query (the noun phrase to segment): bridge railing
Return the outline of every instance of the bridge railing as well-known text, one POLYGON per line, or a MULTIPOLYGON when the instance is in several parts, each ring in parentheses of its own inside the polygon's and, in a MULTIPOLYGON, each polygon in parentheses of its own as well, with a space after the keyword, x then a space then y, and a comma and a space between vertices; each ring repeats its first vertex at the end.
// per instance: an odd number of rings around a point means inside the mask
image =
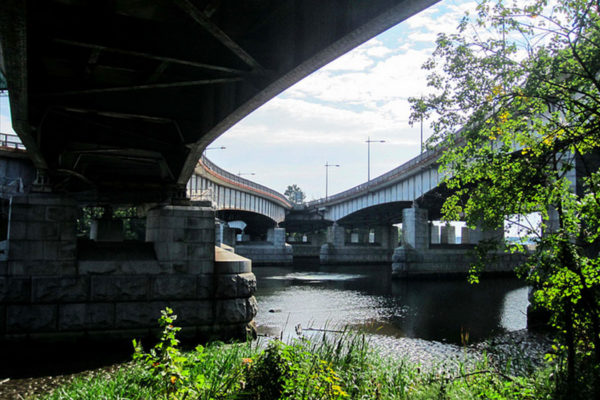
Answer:
POLYGON ((8 133, 0 133, 0 147, 11 148, 22 150, 25 150, 25 146, 22 143, 20 139, 17 135, 8 133))
POLYGON ((203 155, 201 158, 201 163, 210 170, 218 175, 243 187, 251 188, 268 195, 277 199, 281 202, 288 205, 289 207, 293 207, 292 206, 288 199, 280 193, 274 190, 231 173, 221 168, 212 162, 203 155))
POLYGON ((331 196, 328 196, 327 200, 323 199, 315 200, 307 203, 307 206, 311 207, 333 202, 339 200, 364 192, 367 192, 374 188, 386 183, 394 181, 395 179, 412 171, 420 168, 424 165, 430 164, 439 158, 444 149, 441 148, 431 150, 427 151, 399 166, 367 182, 331 196))

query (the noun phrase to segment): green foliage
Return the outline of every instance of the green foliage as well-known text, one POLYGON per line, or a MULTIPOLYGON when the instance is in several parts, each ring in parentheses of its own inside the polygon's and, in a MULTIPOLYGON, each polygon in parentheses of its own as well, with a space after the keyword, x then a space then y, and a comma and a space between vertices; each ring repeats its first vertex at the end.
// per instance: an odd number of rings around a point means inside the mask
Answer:
POLYGON ((395 359, 383 358, 370 346, 363 336, 344 334, 330 338, 324 335, 321 340, 313 342, 303 338, 288 344, 273 340, 264 348, 246 343, 238 344, 215 343, 186 352, 181 351, 176 336, 179 328, 173 326, 176 317, 168 307, 161 315, 159 322, 163 329, 159 342, 146 354, 138 341, 134 341, 134 362, 120 369, 113 375, 100 374, 90 379, 79 379, 41 398, 48 400, 75 399, 127 399, 131 400, 152 399, 165 400, 194 399, 244 399, 265 400, 288 399, 382 399, 477 399, 481 398, 500 399, 533 399, 550 398, 550 370, 544 370, 528 377, 510 376, 490 365, 485 357, 482 362, 469 367, 463 364, 456 368, 435 371, 426 371, 399 358, 395 359))
POLYGON ((305 194, 300 187, 295 184, 291 185, 288 185, 284 194, 288 199, 291 202, 298 205, 303 204, 306 197, 305 194))
MULTIPOLYGON (((136 207, 126 207, 124 208, 118 208, 114 210, 111 209, 111 218, 123 220, 123 231, 125 240, 144 240, 145 236, 145 219, 138 216, 136 207)), ((89 237, 91 224, 93 220, 101 219, 105 213, 105 207, 83 207, 80 211, 77 221, 77 234, 84 237, 89 237)))
MULTIPOLYGON (((581 396, 600 395, 600 287, 598 250, 600 246, 600 179, 597 172, 600 146, 600 75, 600 11, 596 1, 562 0, 549 5, 546 1, 534 1, 527 6, 502 1, 496 2, 485 0, 479 5, 474 19, 465 16, 457 34, 439 36, 434 56, 423 67, 430 71, 428 82, 435 92, 425 98, 411 99, 413 107, 412 121, 431 116, 434 135, 430 144, 438 144, 447 148, 442 161, 446 183, 453 193, 444 205, 443 212, 448 220, 465 218, 469 226, 501 227, 508 216, 538 213, 542 216, 542 227, 522 225, 522 232, 535 238, 536 249, 518 271, 534 288, 533 300, 536 307, 548 310, 559 341, 557 360, 565 360, 567 387, 583 389, 581 396), (571 183, 576 172, 577 186, 571 183)), ((524 251, 521 243, 504 243, 510 251, 524 251)))

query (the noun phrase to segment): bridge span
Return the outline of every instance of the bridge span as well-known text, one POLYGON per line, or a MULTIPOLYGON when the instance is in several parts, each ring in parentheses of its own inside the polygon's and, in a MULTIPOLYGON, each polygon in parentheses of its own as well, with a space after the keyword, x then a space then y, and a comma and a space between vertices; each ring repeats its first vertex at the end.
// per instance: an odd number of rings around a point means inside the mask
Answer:
MULTIPOLYGON (((255 283, 250 261, 215 247, 215 211, 210 201, 192 203, 187 196, 187 186, 208 143, 274 96, 354 47, 433 4, 437 0, 379 0, 361 1, 275 0, 202 2, 197 0, 142 2, 135 0, 112 1, 56 0, 38 1, 4 0, 0 9, 0 89, 8 90, 13 126, 25 147, 35 170, 22 193, 6 193, 2 206, 6 213, 6 238, 0 264, 0 340, 127 337, 152 334, 160 309, 169 304, 181 317, 177 320, 192 336, 245 337, 256 312, 255 283), (83 205, 103 206, 107 211, 118 206, 135 206, 144 211, 145 241, 124 241, 121 225, 109 216, 96 222, 94 238, 78 237, 77 229, 83 205)), ((226 213, 233 199, 248 191, 260 204, 249 206, 275 222, 281 220, 281 202, 252 190, 239 190, 222 179, 216 195, 226 213)), ((347 211, 336 211, 340 223, 350 221, 352 206, 346 204, 347 211)), ((274 228, 273 239, 280 238, 282 232, 274 228)))

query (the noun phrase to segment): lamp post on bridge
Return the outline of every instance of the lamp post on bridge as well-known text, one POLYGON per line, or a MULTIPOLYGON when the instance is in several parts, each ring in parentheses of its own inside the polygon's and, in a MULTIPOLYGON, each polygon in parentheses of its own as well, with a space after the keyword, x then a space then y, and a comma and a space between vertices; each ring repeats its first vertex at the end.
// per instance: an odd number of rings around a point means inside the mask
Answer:
POLYGON ((366 140, 366 142, 368 145, 368 182, 370 182, 370 144, 373 143, 385 143, 385 140, 371 140, 369 135, 367 142, 366 140))
POLYGON ((257 175, 253 172, 246 173, 240 172, 239 171, 237 175, 241 177, 241 176, 246 175, 257 175))
POLYGON ((329 164, 327 160, 325 165, 326 171, 326 186, 325 201, 327 201, 328 197, 328 171, 329 167, 340 167, 340 165, 338 164, 329 164))
POLYGON ((224 146, 220 146, 218 147, 208 147, 204 149, 203 154, 205 155, 207 151, 212 150, 223 150, 227 148, 224 146))

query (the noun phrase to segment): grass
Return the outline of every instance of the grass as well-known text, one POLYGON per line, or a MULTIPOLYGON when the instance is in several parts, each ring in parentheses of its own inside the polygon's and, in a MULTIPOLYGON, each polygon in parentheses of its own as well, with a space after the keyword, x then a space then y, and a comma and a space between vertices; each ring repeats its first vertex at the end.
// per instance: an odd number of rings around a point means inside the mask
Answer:
POLYGON ((241 399, 265 400, 286 399, 529 399, 553 398, 548 369, 537 371, 529 376, 517 377, 496 369, 485 358, 471 365, 461 364, 453 369, 439 370, 425 370, 400 358, 381 357, 362 336, 345 333, 333 337, 324 334, 320 340, 297 339, 288 344, 278 341, 269 341, 265 347, 251 342, 234 344, 215 343, 187 352, 180 351, 175 336, 178 329, 172 325, 173 316, 166 311, 163 315, 161 324, 164 330, 161 340, 154 348, 145 353, 136 342, 137 350, 134 361, 110 376, 102 374, 87 379, 81 378, 40 398, 46 400, 71 399, 117 399, 121 400, 156 399, 241 399))

